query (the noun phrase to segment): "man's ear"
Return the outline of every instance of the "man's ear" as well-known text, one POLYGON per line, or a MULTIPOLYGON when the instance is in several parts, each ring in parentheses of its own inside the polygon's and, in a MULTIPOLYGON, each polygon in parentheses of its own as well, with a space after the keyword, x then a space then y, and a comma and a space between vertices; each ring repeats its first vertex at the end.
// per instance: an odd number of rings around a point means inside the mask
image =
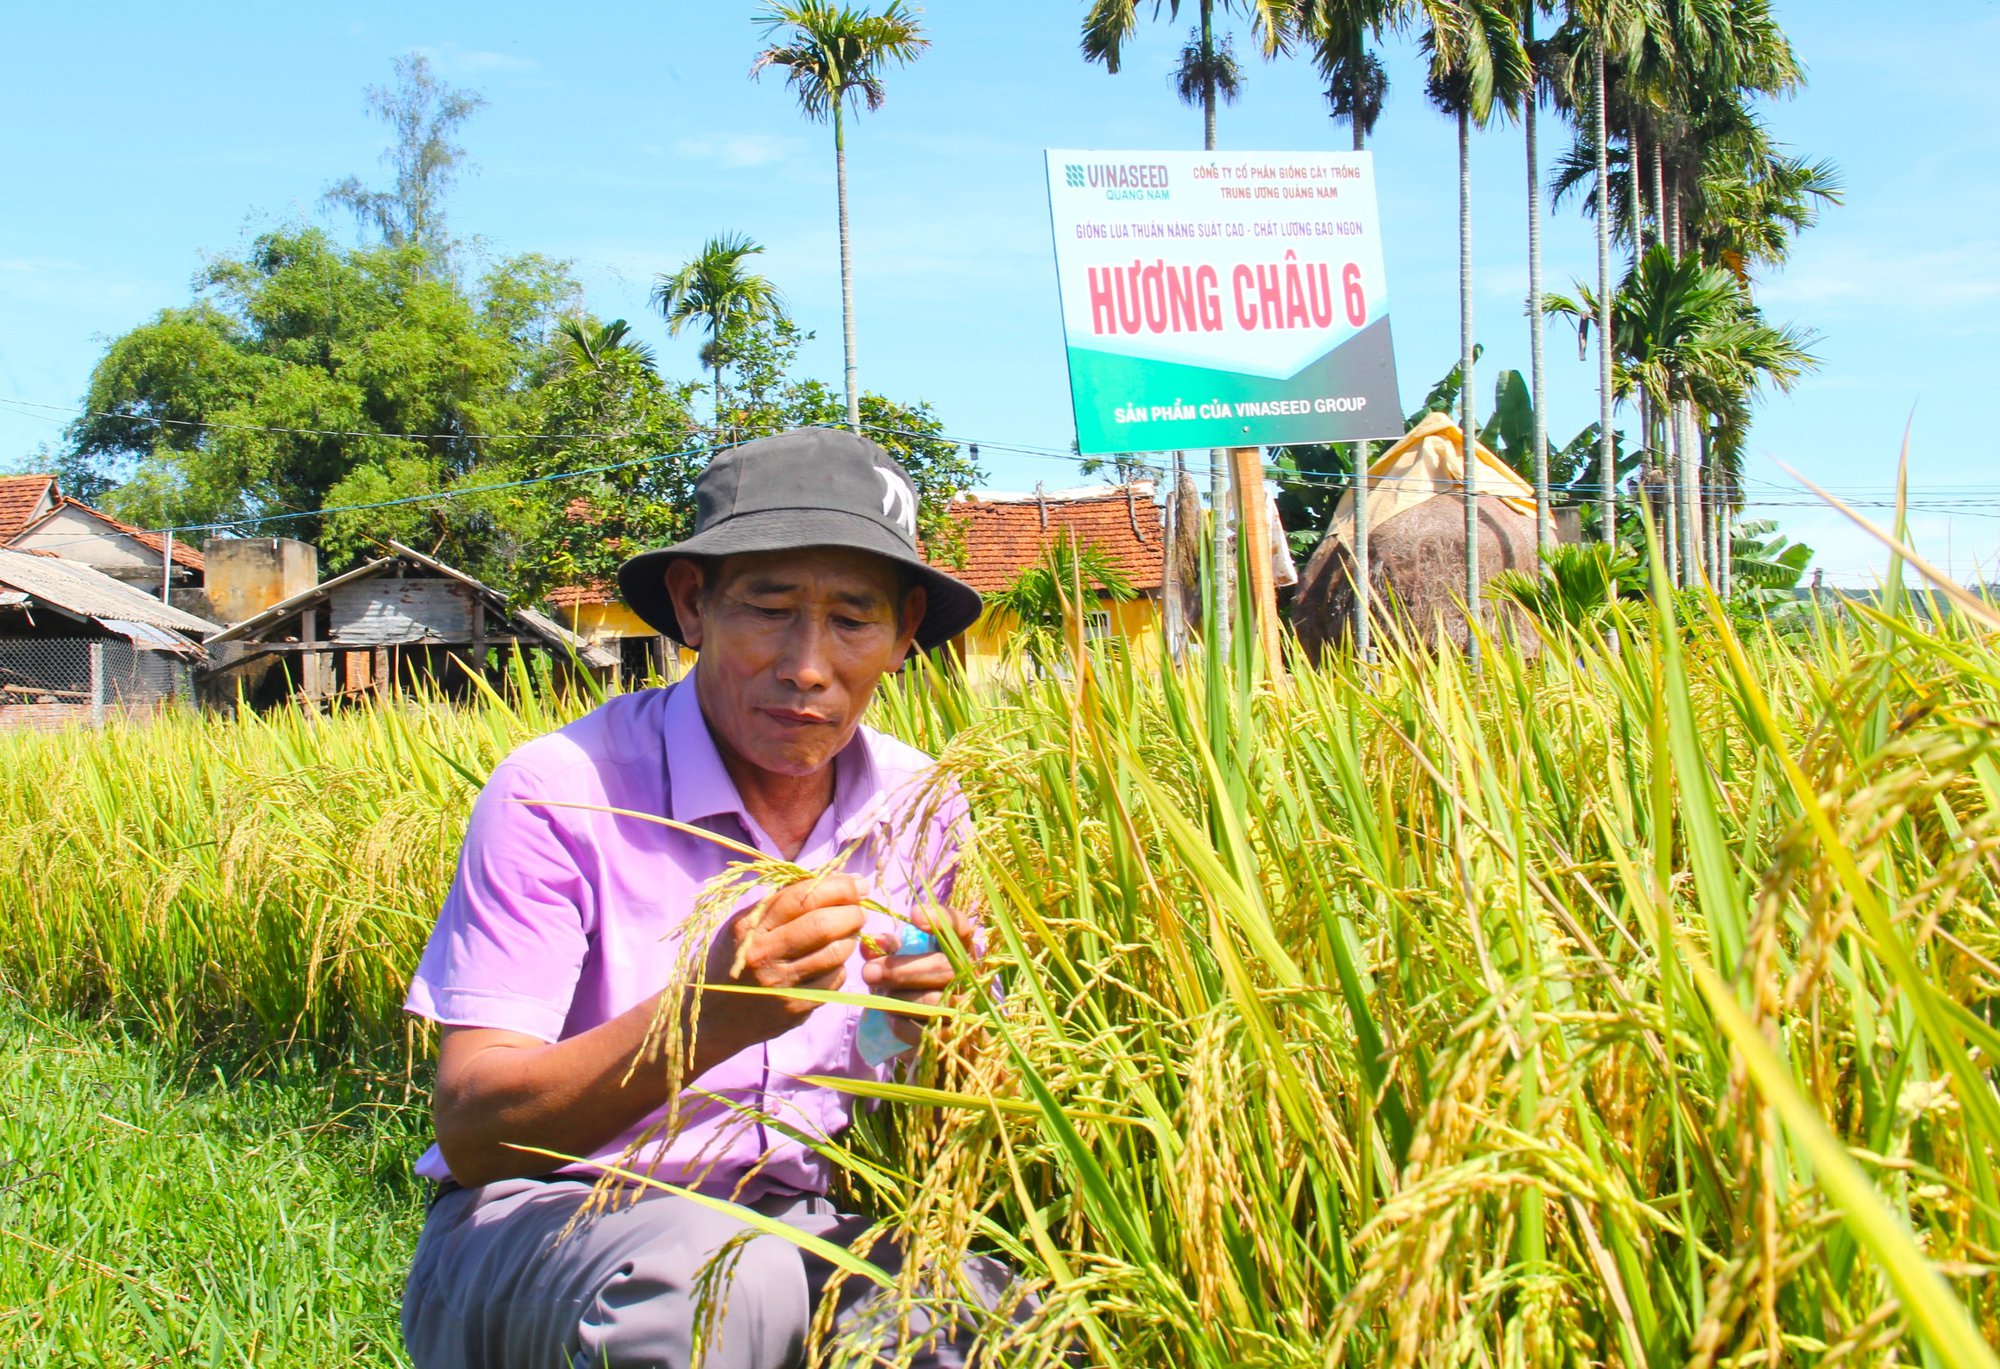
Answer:
POLYGON ((681 642, 689 648, 698 650, 701 644, 703 626, 701 613, 704 578, 701 568, 691 559, 676 559, 665 570, 665 584, 679 623, 681 642))
POLYGON ((900 633, 900 656, 905 660, 911 654, 917 633, 923 621, 928 605, 927 592, 923 586, 919 585, 912 588, 904 597, 899 625, 900 633))

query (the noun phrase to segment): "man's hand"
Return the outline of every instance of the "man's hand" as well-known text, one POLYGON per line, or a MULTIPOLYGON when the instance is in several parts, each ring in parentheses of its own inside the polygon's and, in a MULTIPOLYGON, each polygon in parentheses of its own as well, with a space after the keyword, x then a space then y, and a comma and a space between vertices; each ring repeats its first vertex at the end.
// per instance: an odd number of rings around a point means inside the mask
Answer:
MULTIPOLYGON (((947 954, 942 950, 913 955, 893 955, 865 963, 861 975, 874 993, 932 1007, 940 1002, 943 990, 951 985, 957 975, 947 954)), ((890 1013, 893 1029, 898 1038, 913 1045, 919 1042, 925 1020, 890 1013)), ((970 955, 973 945, 973 923, 966 913, 954 910, 948 914, 959 945, 970 955)), ((930 932, 942 944, 945 930, 937 925, 938 919, 924 912, 911 912, 909 922, 930 932)))
MULTIPOLYGON (((864 885, 854 876, 836 873, 791 884, 772 896, 758 917, 750 909, 733 917, 711 946, 705 978, 710 985, 738 985, 772 989, 839 990, 844 982, 844 966, 856 948, 866 914, 859 905, 864 885)), ((724 994, 705 1000, 702 1010, 705 1015, 727 1001, 727 1013, 747 1026, 756 1022, 763 1030, 752 1029, 762 1040, 782 1033, 822 1004, 806 999, 724 994)))

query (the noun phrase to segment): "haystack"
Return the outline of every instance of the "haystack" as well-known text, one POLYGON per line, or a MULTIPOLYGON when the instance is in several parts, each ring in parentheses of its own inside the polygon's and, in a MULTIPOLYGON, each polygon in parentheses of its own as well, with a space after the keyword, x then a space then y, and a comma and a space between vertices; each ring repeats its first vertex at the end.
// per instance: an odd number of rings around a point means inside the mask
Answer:
MULTIPOLYGON (((1468 638, 1463 610, 1465 551, 1464 479, 1460 427, 1446 414, 1430 413, 1369 467, 1371 621, 1378 641, 1389 641, 1393 629, 1420 643, 1446 642, 1462 650, 1468 638)), ((1353 491, 1342 496, 1328 531, 1304 568, 1293 602, 1291 622, 1307 655, 1316 661, 1329 645, 1348 641, 1353 624, 1353 491)), ((1504 570, 1532 568, 1537 564, 1534 489, 1482 444, 1475 443, 1478 471, 1479 570, 1482 585, 1504 570)), ((1519 611, 1487 604, 1489 626, 1497 610, 1513 617, 1519 611)), ((1532 653, 1537 643, 1532 633, 1521 633, 1524 648, 1532 653)))

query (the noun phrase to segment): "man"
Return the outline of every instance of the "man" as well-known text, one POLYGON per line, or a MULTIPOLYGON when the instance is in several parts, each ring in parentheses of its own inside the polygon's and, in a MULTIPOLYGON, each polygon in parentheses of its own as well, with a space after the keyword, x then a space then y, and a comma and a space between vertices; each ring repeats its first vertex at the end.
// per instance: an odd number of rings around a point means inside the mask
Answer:
MULTIPOLYGON (((754 920, 738 912, 699 954, 708 985, 856 990, 933 1003, 953 976, 942 952, 860 961, 858 935, 895 925, 858 905, 868 897, 917 927, 936 929, 957 854, 954 817, 921 800, 929 758, 858 723, 883 673, 965 629, 981 611, 975 591, 922 562, 915 545, 915 492, 906 473, 874 444, 850 433, 808 428, 722 452, 698 481, 695 534, 621 567, 620 594, 649 623, 698 652, 694 671, 671 688, 624 695, 507 757, 474 806, 456 878, 413 982, 406 1007, 442 1025, 434 1107, 436 1141, 418 1171, 440 1183, 411 1270, 403 1312, 405 1341, 418 1368, 687 1365, 697 1332, 698 1281, 719 1251, 731 1260, 726 1307, 706 1362, 721 1369, 771 1369, 798 1364, 828 1266, 712 1205, 655 1190, 570 1226, 602 1165, 615 1165, 665 1115, 666 1065, 657 1059, 634 1070, 664 993, 680 992, 683 1012, 698 1000, 669 984, 696 895, 741 854, 693 833, 601 809, 661 815, 818 871, 840 861, 838 872, 783 888, 754 920), (569 1166, 538 1152, 590 1158, 595 1165, 569 1166)), ((867 1225, 834 1212, 824 1196, 830 1167, 795 1135, 833 1135, 848 1123, 851 1100, 802 1076, 878 1077, 856 1048, 858 1009, 781 996, 702 992, 676 1135, 642 1150, 634 1167, 845 1245, 867 1225)), ((917 1364, 960 1364, 949 1328, 929 1337, 917 1364)), ((843 1328, 869 1323, 866 1284, 844 1286, 843 1328)), ((995 1265, 964 1273, 989 1302, 1004 1281, 995 1265)))

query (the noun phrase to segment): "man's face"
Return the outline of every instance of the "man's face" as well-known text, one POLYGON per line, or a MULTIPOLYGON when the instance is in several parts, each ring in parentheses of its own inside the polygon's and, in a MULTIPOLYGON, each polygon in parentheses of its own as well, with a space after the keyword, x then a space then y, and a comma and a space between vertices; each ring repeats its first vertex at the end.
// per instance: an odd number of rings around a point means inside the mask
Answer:
POLYGON ((921 587, 901 594, 901 577, 892 562, 862 552, 837 548, 809 548, 796 551, 726 557, 711 566, 709 585, 694 562, 676 561, 667 570, 667 584, 687 644, 698 649, 696 681, 705 716, 724 754, 775 774, 799 777, 819 771, 846 745, 882 675, 900 664, 911 647, 926 604, 921 587))

